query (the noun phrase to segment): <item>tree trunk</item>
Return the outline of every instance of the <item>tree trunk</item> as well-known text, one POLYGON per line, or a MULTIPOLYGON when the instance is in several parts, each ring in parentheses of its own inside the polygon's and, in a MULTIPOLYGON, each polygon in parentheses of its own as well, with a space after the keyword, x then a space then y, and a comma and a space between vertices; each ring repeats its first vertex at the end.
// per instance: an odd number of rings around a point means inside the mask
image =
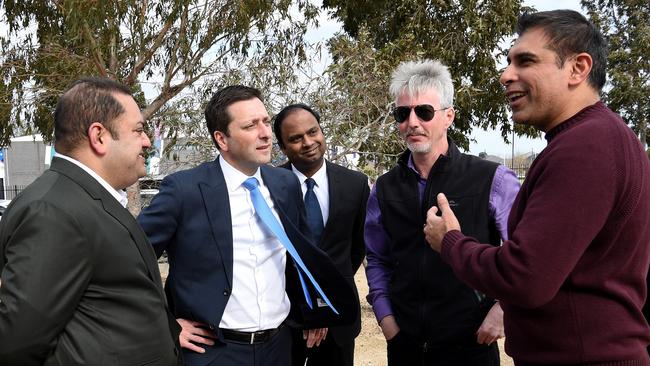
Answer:
POLYGON ((127 208, 131 213, 132 215, 137 216, 140 212, 142 207, 141 206, 140 191, 139 180, 137 182, 128 187, 126 191, 128 200, 127 208))

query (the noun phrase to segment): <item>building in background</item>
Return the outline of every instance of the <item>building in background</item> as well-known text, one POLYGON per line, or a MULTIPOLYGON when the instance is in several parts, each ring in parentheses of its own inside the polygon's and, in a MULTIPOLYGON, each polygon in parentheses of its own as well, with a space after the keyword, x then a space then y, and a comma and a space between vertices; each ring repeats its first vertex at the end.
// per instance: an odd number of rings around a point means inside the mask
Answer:
POLYGON ((31 183, 47 169, 49 168, 52 154, 52 148, 44 143, 42 136, 38 135, 28 135, 19 137, 12 138, 10 146, 5 148, 3 154, 4 161, 3 188, 0 194, 0 199, 12 199, 25 187, 31 183))

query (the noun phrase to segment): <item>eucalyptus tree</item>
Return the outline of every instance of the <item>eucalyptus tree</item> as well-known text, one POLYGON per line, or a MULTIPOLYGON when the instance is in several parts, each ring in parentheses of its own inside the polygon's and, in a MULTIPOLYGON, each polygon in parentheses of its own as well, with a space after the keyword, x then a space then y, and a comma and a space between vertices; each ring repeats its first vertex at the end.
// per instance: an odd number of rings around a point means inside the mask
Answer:
MULTIPOLYGON (((53 112, 58 95, 76 78, 92 75, 108 77, 120 81, 133 89, 146 120, 173 121, 173 117, 163 119, 160 112, 171 112, 170 107, 162 108, 172 99, 208 93, 243 72, 256 76, 255 81, 281 86, 283 82, 290 82, 294 67, 305 59, 303 36, 320 10, 306 0, 115 0, 96 1, 74 0, 0 0, 0 21, 6 28, 0 38, 0 146, 8 144, 11 137, 20 133, 41 133, 47 142, 53 138, 53 112)), ((131 195, 137 208, 137 195, 131 195)), ((168 132, 177 127, 171 124, 168 132)))
POLYGON ((609 43, 608 70, 608 83, 604 97, 607 104, 627 121, 646 147, 650 142, 649 120, 650 112, 650 2, 638 0, 582 0, 582 5, 588 12, 590 17, 600 28, 609 43))
MULTIPOLYGON (((330 103, 335 124, 350 129, 351 140, 347 146, 359 153, 360 165, 375 170, 374 176, 394 164, 396 154, 403 149, 390 115, 391 102, 387 92, 391 72, 401 61, 424 58, 439 59, 450 68, 456 90, 455 100, 456 118, 450 134, 461 147, 468 149, 469 135, 473 128, 499 129, 506 142, 513 128, 499 79, 500 68, 499 59, 509 47, 517 17, 525 9, 519 0, 437 0, 325 0, 322 5, 336 18, 342 21, 345 34, 340 34, 329 43, 334 62, 328 72, 334 87, 329 91, 330 103)), ((532 136, 538 135, 533 129, 517 126, 517 133, 532 136)))

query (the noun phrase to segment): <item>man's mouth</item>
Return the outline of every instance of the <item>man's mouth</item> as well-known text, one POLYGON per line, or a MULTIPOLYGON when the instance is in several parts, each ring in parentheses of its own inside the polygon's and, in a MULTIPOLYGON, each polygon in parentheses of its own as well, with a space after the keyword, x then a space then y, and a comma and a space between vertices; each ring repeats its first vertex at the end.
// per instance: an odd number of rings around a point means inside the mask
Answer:
POLYGON ((421 136, 425 136, 425 134, 421 132, 413 131, 415 132, 409 132, 406 137, 412 137, 421 136))
POLYGON ((318 146, 316 146, 314 147, 304 151, 303 154, 304 155, 311 155, 317 152, 318 148, 318 146))
POLYGON ((527 93, 519 91, 515 91, 517 92, 510 92, 506 93, 506 96, 509 102, 512 103, 513 103, 527 95, 527 93))

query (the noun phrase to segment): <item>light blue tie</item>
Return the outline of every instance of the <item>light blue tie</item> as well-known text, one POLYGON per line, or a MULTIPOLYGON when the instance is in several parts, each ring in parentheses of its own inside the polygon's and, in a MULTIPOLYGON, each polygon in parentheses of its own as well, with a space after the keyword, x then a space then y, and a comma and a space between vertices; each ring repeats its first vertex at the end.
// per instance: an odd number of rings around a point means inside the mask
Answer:
POLYGON ((331 303, 318 284, 298 254, 294 246, 287 236, 283 228, 273 214, 258 188, 258 182, 256 178, 252 177, 243 182, 243 186, 250 191, 252 203, 258 216, 268 229, 272 231, 273 233, 282 244, 298 266, 297 270, 303 290, 307 304, 313 309, 313 306, 302 272, 304 272, 327 305, 337 314, 340 314, 331 303))

